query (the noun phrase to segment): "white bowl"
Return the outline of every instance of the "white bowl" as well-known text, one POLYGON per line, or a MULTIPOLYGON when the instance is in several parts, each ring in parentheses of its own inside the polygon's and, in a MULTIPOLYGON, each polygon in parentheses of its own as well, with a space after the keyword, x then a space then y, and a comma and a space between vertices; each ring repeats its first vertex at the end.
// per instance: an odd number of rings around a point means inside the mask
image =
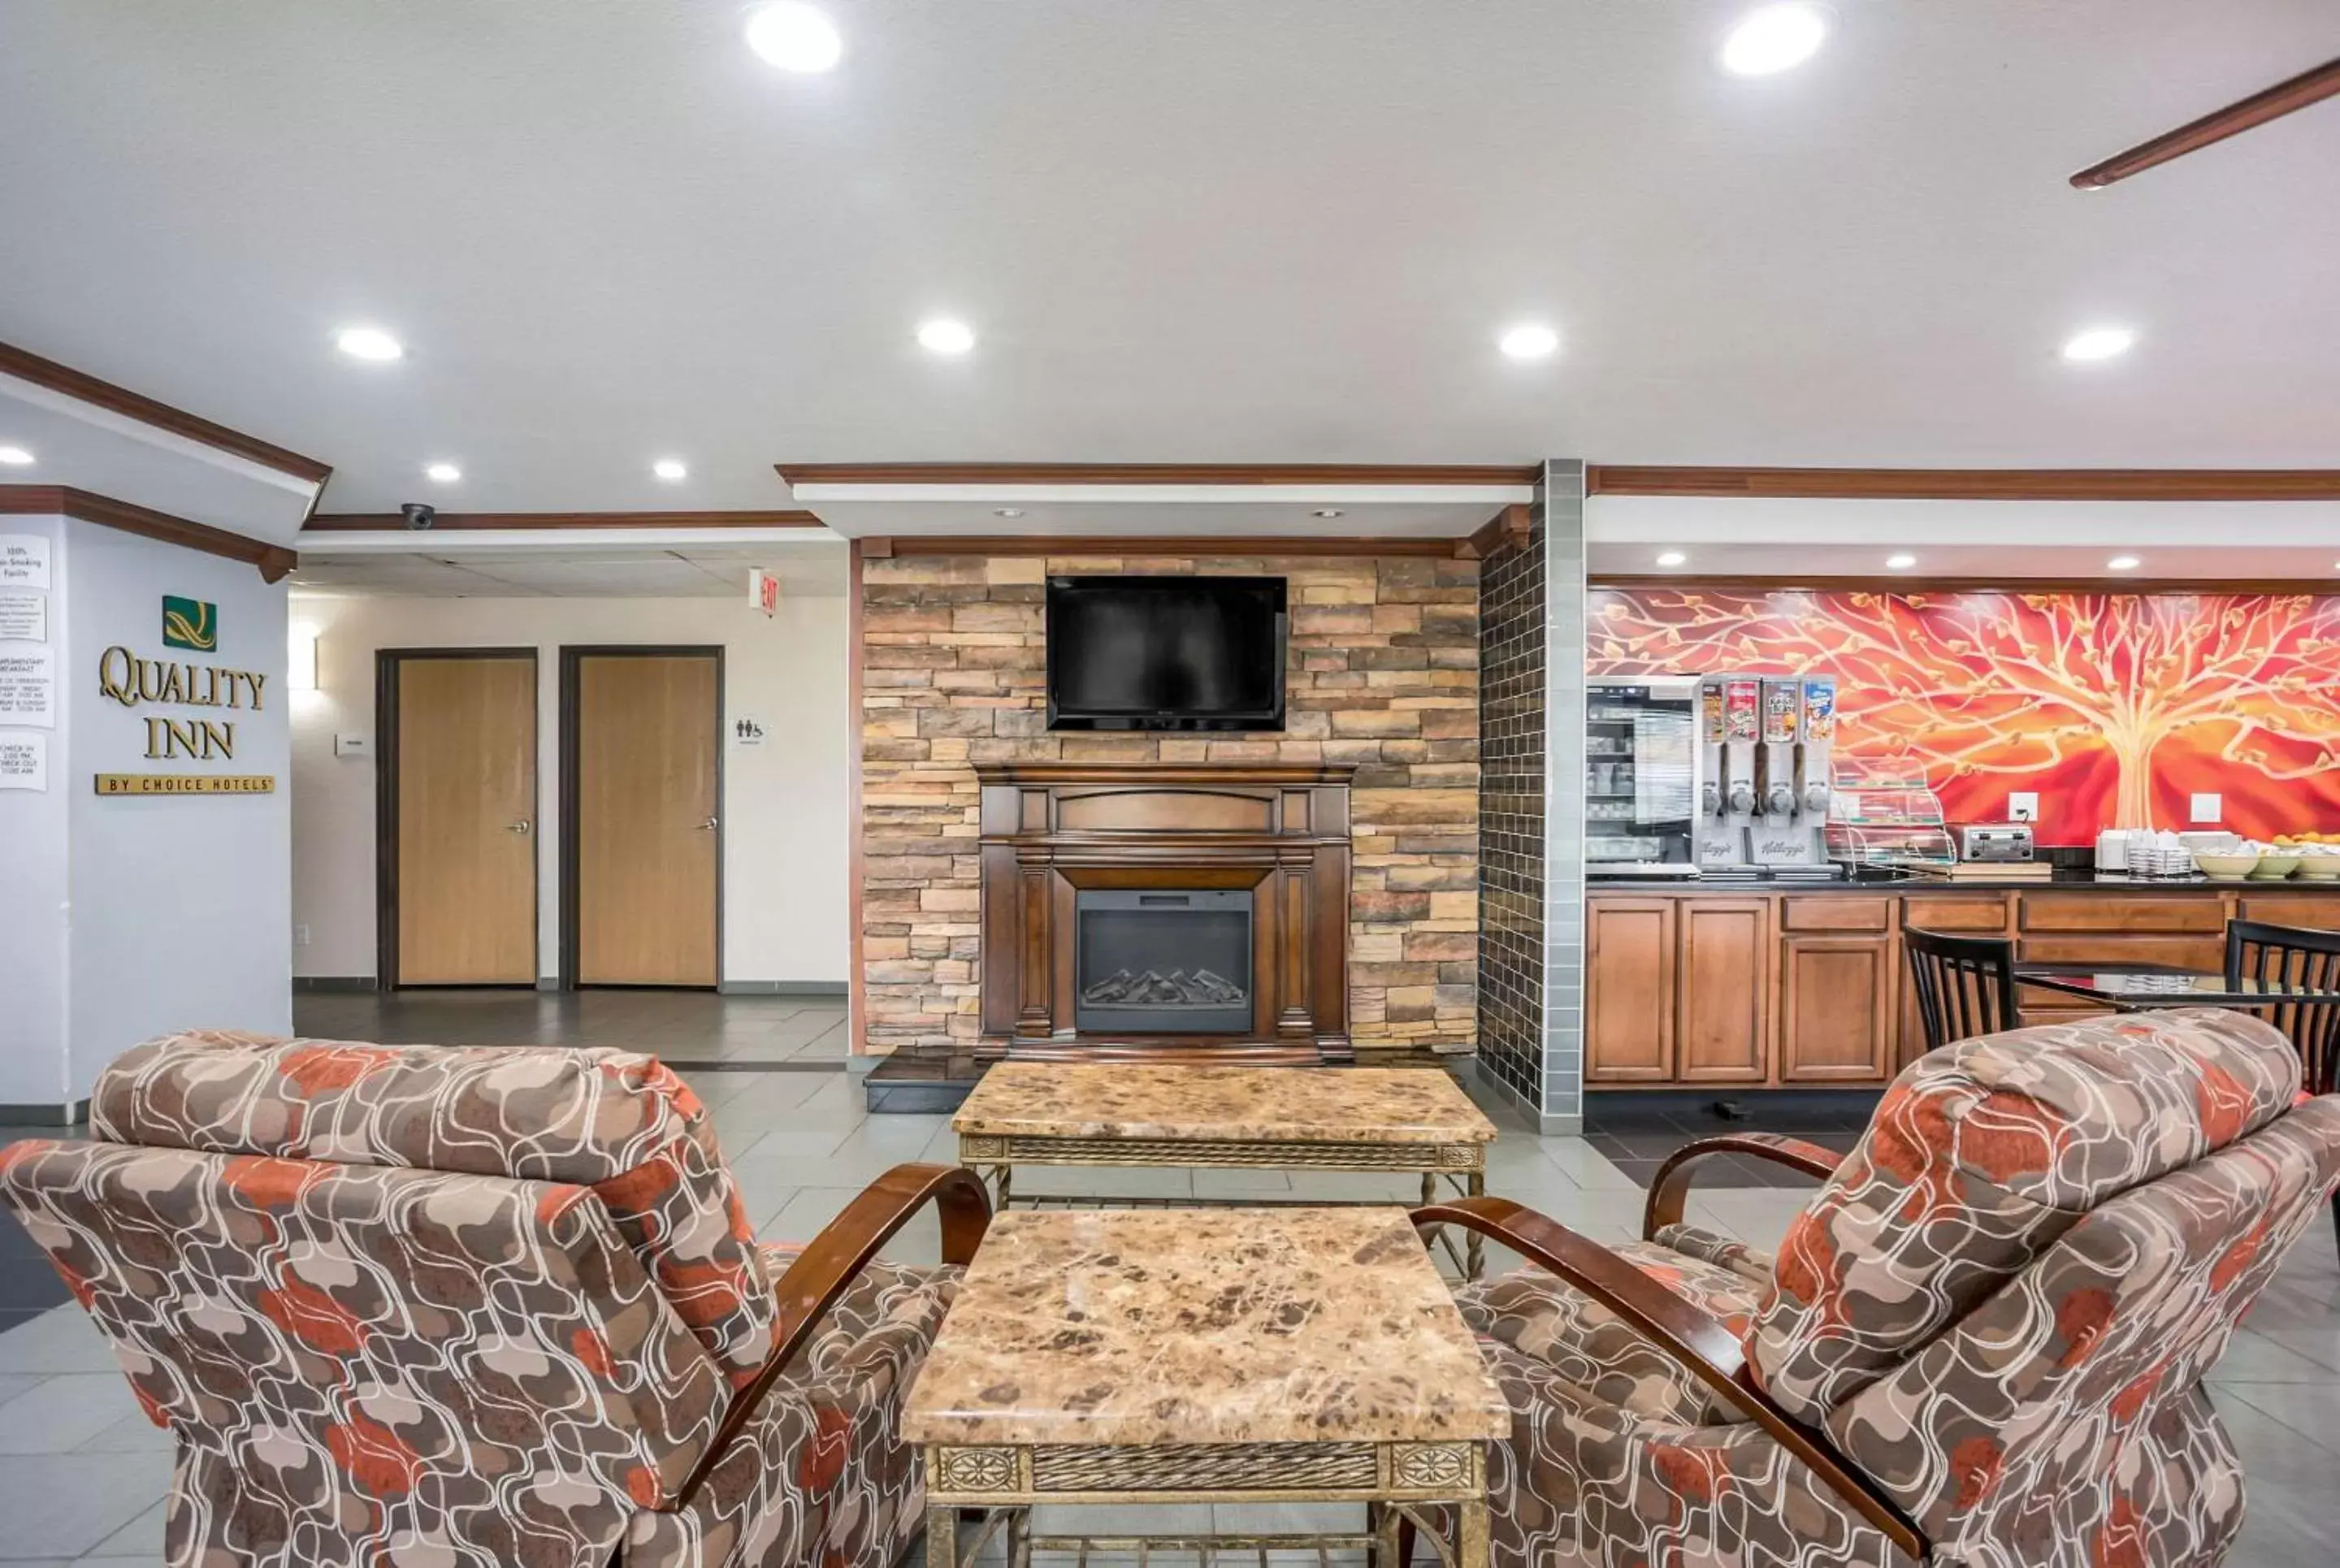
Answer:
POLYGON ((2254 853, 2226 854, 2197 852, 2195 857, 2198 868, 2212 879, 2234 880, 2255 875, 2262 858, 2254 853))
POLYGON ((2247 874, 2254 879, 2281 879, 2287 877, 2300 866, 2303 857, 2294 852, 2260 855, 2256 867, 2247 874))

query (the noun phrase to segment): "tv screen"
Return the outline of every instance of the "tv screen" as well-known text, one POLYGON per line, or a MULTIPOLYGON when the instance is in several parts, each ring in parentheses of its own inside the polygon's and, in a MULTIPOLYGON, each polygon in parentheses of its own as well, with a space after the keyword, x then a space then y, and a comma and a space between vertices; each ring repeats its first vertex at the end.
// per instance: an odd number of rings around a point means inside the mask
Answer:
POLYGON ((1274 729, 1283 728, 1285 699, 1286 584, 1281 578, 1196 577, 1055 577, 1046 585, 1047 722, 1052 729, 1274 729))

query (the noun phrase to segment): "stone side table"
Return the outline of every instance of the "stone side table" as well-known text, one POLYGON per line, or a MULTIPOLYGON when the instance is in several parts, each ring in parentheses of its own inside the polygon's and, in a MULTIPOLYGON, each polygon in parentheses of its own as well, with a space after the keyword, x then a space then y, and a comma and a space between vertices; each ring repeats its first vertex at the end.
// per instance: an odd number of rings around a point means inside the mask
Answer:
POLYGON ((960 1510, 993 1510, 983 1534, 1004 1523, 1013 1563, 1038 1552, 1370 1549, 1379 1568, 1394 1568, 1402 1524, 1428 1535, 1451 1568, 1486 1568, 1486 1445, 1510 1436, 1512 1414, 1419 1236, 1401 1208, 1020 1211, 996 1216, 947 1315, 904 1411, 905 1439, 922 1445, 927 1466, 928 1568, 962 1568, 960 1510), (1036 1504, 1198 1503, 1351 1502, 1366 1505, 1365 1531, 1339 1536, 1145 1537, 1036 1536, 1029 1512, 1036 1504), (1456 1523, 1450 1538, 1426 1513, 1434 1504, 1456 1523))

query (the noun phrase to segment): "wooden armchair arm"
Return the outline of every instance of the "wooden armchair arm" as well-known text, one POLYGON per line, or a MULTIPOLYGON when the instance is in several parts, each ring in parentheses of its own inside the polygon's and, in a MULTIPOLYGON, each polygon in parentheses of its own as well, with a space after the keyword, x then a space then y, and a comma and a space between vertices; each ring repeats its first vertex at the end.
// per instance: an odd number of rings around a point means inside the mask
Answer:
POLYGON ((1681 1223, 1698 1166, 1714 1156, 1736 1153, 1770 1160, 1823 1181, 1833 1174, 1845 1156, 1806 1140, 1773 1134, 1744 1133, 1700 1139, 1682 1146, 1662 1163, 1650 1186, 1645 1206, 1642 1236, 1652 1240, 1661 1227, 1681 1223))
POLYGON ((1588 1296, 1631 1325, 1728 1404, 1751 1419, 1804 1464, 1853 1510, 1914 1559, 1924 1560, 1929 1545, 1900 1509, 1837 1454, 1828 1438, 1789 1415, 1747 1376, 1743 1345, 1719 1320, 1598 1244, 1508 1198, 1472 1197, 1415 1208, 1412 1215, 1417 1228, 1450 1224, 1473 1231, 1519 1254, 1588 1296))
POLYGON ((775 1285, 779 1305, 774 1347, 753 1381, 734 1393, 718 1433, 676 1494, 670 1508, 685 1507, 759 1408, 774 1384, 828 1311, 891 1237, 931 1200, 940 1211, 943 1263, 960 1266, 971 1260, 991 1218, 990 1203, 979 1178, 964 1167, 905 1162, 870 1184, 804 1249, 775 1285))

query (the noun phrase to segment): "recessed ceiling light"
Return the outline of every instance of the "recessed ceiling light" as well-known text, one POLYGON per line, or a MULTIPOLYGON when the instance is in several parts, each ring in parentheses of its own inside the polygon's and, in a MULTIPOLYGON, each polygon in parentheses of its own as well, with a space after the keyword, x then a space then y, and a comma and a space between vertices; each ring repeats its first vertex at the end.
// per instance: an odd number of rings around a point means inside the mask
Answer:
POLYGON ((1344 515, 1344 510, 1336 508, 1320 508, 1314 510, 1312 515, 1316 518, 1326 520, 1337 519, 1344 515))
POLYGON ((652 473, 662 481, 676 481, 687 478, 689 471, 685 463, 677 459, 668 458, 655 461, 652 465, 652 473))
POLYGON ((2112 558, 2106 562, 2107 569, 2114 571, 2127 571, 2135 570, 2141 565, 2140 559, 2133 555, 2120 555, 2112 558))
POLYGON ((995 508, 995 515, 1004 519, 1015 519, 1023 517, 1025 513, 1024 509, 1009 507, 995 508))
POLYGON ((1656 556, 1656 563, 1662 567, 1677 567, 1685 563, 1687 558, 1685 552, 1679 551, 1666 551, 1656 556))
POLYGON ((1719 57, 1724 70, 1740 76, 1762 76, 1788 70, 1810 59, 1824 43, 1829 25, 1829 13, 1820 5, 1802 2, 1763 5, 1747 15, 1726 36, 1719 57))
POLYGON ((2133 329, 2117 326, 2102 326, 2081 331, 2064 342, 2061 352, 2064 360, 2077 362, 2098 362, 2116 358, 2127 352, 2137 342, 2137 334, 2133 329))
POLYGON ((953 319, 938 318, 922 323, 917 330, 917 342, 932 352, 947 355, 962 354, 971 350, 975 343, 975 333, 966 323, 953 319))
POLYGON ((842 40, 835 26, 815 7, 791 0, 778 0, 756 8, 749 16, 744 35, 752 50, 766 62, 783 70, 807 74, 825 72, 835 66, 842 55, 842 40))
POLYGON ((1885 564, 1889 569, 1899 571, 1913 568, 1917 563, 1917 559, 1914 555, 1907 553, 1897 553, 1888 557, 1885 564))
POLYGON ((425 470, 426 477, 436 482, 450 483, 461 481, 461 470, 453 463, 441 461, 428 464, 425 470))
POLYGON ((27 450, 15 445, 0 446, 0 463, 11 466, 24 466, 32 464, 35 461, 34 454, 27 450))
POLYGON ((399 341, 388 332, 378 328, 364 326, 352 326, 341 329, 336 335, 336 343, 340 351, 356 359, 377 362, 395 362, 402 357, 403 349, 399 341))
POLYGON ((1523 323, 1506 330, 1499 339, 1499 347, 1506 356, 1523 360, 1548 357, 1557 351, 1560 340, 1557 332, 1547 326, 1535 323, 1523 323))

